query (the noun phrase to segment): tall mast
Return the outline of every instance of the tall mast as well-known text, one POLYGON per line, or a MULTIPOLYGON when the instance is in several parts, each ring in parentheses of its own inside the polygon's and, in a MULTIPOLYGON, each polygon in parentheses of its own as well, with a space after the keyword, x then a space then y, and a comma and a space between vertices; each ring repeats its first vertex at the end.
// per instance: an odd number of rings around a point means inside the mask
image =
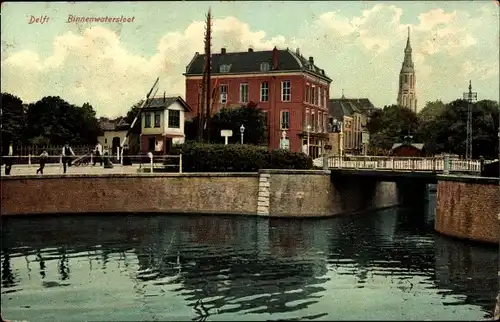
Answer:
POLYGON ((212 95, 211 84, 211 29, 212 25, 211 8, 209 8, 207 18, 206 28, 205 43, 205 51, 206 63, 205 67, 206 81, 206 94, 205 92, 206 100, 206 121, 205 119, 206 125, 206 139, 208 144, 210 141, 210 130, 211 108, 211 99, 212 95))

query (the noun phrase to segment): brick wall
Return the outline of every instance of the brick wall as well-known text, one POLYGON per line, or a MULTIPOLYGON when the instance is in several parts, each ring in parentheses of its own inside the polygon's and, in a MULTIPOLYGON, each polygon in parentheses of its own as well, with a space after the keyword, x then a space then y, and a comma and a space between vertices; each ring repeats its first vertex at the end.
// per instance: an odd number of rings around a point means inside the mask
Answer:
POLYGON ((358 211, 368 208, 378 208, 396 205, 395 183, 374 183, 369 189, 366 182, 355 179, 344 184, 332 182, 329 171, 263 170, 259 173, 140 174, 75 175, 38 177, 33 175, 7 177, 2 179, 1 210, 4 215, 76 213, 157 212, 170 213, 243 214, 276 217, 318 217, 358 211))
POLYGON ((1 202, 2 214, 44 214, 67 213, 158 212, 233 214, 254 214, 257 210, 257 198, 258 174, 236 174, 196 174, 182 175, 176 174, 104 175, 100 176, 80 175, 57 176, 37 178, 33 176, 13 177, 1 180, 2 189, 1 202))
POLYGON ((445 235, 461 238, 484 242, 499 243, 500 239, 500 224, 498 218, 500 211, 499 191, 498 180, 487 178, 461 177, 455 176, 438 176, 437 199, 437 204, 435 224, 436 231, 445 235))

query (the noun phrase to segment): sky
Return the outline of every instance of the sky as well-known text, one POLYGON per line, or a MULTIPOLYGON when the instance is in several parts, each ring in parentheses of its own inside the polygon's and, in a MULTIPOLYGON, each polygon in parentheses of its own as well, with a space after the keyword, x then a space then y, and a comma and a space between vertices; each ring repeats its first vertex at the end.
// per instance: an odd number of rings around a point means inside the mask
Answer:
POLYGON ((229 51, 246 51, 250 46, 257 50, 270 50, 275 46, 281 49, 298 49, 306 57, 313 56, 316 64, 331 78, 330 98, 340 98, 343 89, 347 98, 367 97, 378 107, 396 103, 399 73, 403 59, 408 27, 411 31, 411 42, 416 73, 416 90, 420 110, 429 101, 440 99, 446 102, 462 97, 470 80, 479 99, 499 100, 499 5, 493 0, 478 1, 402 1, 394 2, 358 1, 286 1, 255 2, 251 1, 187 2, 84 2, 76 3, 38 2, 1 2, 1 91, 17 95, 26 103, 34 102, 45 96, 59 96, 73 104, 91 103, 99 116, 113 117, 124 115, 132 105, 144 97, 156 78, 160 77, 158 94, 184 96, 185 80, 182 74, 196 51, 203 52, 204 21, 209 6, 214 16, 212 49, 216 54, 223 46, 229 51), (129 22, 68 22, 70 15, 81 17, 116 17, 135 18, 129 22))

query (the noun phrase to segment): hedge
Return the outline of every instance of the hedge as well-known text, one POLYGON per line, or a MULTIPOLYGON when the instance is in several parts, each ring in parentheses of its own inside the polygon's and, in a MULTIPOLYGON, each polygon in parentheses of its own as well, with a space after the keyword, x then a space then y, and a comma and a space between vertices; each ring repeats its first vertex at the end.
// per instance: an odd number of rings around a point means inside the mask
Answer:
POLYGON ((299 153, 282 150, 269 150, 265 147, 251 145, 231 144, 227 145, 219 144, 186 143, 186 144, 172 146, 171 154, 182 154, 182 167, 184 172, 252 172, 261 169, 312 169, 312 158, 303 153, 299 153))

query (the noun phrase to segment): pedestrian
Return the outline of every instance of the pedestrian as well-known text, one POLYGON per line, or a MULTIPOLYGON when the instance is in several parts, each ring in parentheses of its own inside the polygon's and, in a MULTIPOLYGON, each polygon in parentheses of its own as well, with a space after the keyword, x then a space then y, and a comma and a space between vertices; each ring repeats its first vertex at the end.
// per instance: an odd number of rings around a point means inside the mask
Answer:
POLYGON ((36 170, 37 175, 39 173, 43 175, 43 170, 47 161, 49 156, 47 152, 47 151, 44 150, 41 154, 39 158, 40 158, 39 160, 40 168, 36 170))
POLYGON ((93 166, 95 166, 97 162, 98 160, 101 166, 103 166, 103 161, 102 157, 103 153, 103 149, 101 143, 98 141, 95 147, 94 154, 95 152, 95 157, 93 161, 93 166))
POLYGON ((8 150, 4 157, 3 156, 5 167, 5 175, 10 175, 11 170, 13 163, 13 145, 12 140, 9 144, 8 150))
POLYGON ((64 174, 65 174, 67 170, 67 166, 71 166, 72 158, 71 160, 72 155, 74 157, 75 155, 72 149, 69 145, 69 143, 66 143, 63 147, 62 152, 62 156, 63 170, 64 174))

